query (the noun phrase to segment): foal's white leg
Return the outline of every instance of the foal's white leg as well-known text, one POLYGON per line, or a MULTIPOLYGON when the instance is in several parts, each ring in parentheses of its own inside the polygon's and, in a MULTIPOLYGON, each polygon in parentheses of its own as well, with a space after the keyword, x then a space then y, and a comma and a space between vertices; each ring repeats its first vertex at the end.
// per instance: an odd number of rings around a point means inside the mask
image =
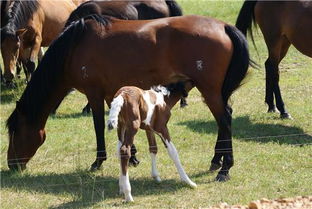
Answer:
POLYGON ((158 182, 161 182, 161 177, 160 179, 159 175, 156 165, 156 154, 154 153, 150 153, 151 158, 152 162, 151 163, 152 167, 151 174, 154 179, 158 182))
POLYGON ((178 153, 174 145, 171 141, 165 140, 164 139, 165 145, 166 143, 168 153, 169 155, 173 161, 177 169, 180 176, 181 180, 185 182, 193 188, 195 188, 198 186, 193 182, 191 181, 185 172, 183 168, 179 159, 178 153))
POLYGON ((121 172, 119 180, 119 185, 121 186, 120 189, 122 189, 125 196, 125 200, 128 202, 132 202, 134 201, 132 196, 131 193, 131 187, 128 174, 128 171, 125 176, 124 174, 123 176, 122 172, 121 172))

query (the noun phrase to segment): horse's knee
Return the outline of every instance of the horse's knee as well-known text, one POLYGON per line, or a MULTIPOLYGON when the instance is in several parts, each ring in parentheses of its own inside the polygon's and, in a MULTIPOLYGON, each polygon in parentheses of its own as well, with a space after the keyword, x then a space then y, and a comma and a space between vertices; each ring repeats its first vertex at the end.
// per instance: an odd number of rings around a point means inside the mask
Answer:
POLYGON ((129 159, 131 156, 131 147, 128 145, 122 145, 120 149, 120 157, 123 159, 129 159))

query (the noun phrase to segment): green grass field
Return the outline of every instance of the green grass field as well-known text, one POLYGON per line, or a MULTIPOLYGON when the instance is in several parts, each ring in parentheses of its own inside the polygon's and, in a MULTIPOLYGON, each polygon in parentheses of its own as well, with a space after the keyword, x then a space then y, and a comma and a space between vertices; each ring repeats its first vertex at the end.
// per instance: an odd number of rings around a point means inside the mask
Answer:
MULTIPOLYGON (((92 173, 87 170, 95 159, 96 145, 92 117, 80 114, 86 100, 84 96, 76 91, 65 98, 56 116, 50 117, 46 126, 47 140, 28 164, 27 170, 21 173, 12 173, 8 171, 6 160, 8 140, 5 122, 15 107, 15 102, 22 94, 25 85, 20 81, 17 89, 1 88, 1 122, 0 126, 1 142, 0 166, 1 180, 1 209, 20 208, 153 208, 202 208, 225 202, 232 204, 245 204, 256 199, 267 198, 290 197, 300 195, 312 195, 312 167, 312 59, 304 56, 292 47, 281 65, 280 84, 285 104, 295 120, 280 120, 278 113, 266 113, 267 108, 264 102, 264 73, 263 64, 268 54, 260 31, 256 36, 257 54, 251 45, 252 58, 262 66, 259 70, 251 69, 248 83, 239 89, 232 97, 233 109, 233 142, 235 163, 230 172, 231 180, 224 183, 213 182, 217 173, 208 173, 217 135, 217 127, 211 113, 203 102, 197 89, 192 90, 188 99, 189 106, 182 110, 177 106, 173 109, 169 127, 173 141, 179 152, 182 164, 192 180, 198 184, 198 189, 191 189, 180 181, 176 170, 160 140, 159 139, 158 168, 162 182, 157 184, 150 176, 150 158, 145 134, 142 130, 137 136, 135 142, 139 151, 138 158, 142 161, 137 168, 130 168, 129 174, 135 203, 125 204, 118 188, 119 164, 116 154, 116 132, 106 132, 106 141, 108 153, 108 160, 104 162, 102 170, 92 173)), ((226 1, 218 1, 179 0, 186 14, 200 14, 214 17, 234 24, 236 18, 242 2, 226 1)))

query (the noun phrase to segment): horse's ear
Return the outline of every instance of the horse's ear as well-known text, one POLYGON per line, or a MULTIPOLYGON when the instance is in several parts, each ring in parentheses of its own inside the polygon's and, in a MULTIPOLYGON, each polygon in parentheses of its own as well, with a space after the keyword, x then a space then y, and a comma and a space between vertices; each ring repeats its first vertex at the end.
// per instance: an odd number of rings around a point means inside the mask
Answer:
POLYGON ((16 31, 16 35, 19 37, 24 35, 27 31, 27 29, 23 28, 21 29, 20 29, 16 31))

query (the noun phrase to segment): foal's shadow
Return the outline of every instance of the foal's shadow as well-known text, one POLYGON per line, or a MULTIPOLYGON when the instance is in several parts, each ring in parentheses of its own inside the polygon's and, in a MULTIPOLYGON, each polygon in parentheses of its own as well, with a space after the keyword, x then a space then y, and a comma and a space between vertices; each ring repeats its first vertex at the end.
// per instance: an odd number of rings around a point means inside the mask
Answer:
MULTIPOLYGON (((88 171, 79 171, 70 173, 54 174, 56 173, 36 174, 35 175, 24 173, 18 173, 5 170, 7 171, 0 171, 1 179, 1 188, 17 189, 19 191, 27 191, 31 193, 39 193, 50 194, 63 197, 64 194, 73 197, 74 200, 55 206, 49 208, 89 208, 102 201, 115 198, 120 198, 120 203, 122 205, 123 195, 119 195, 118 177, 106 176, 95 176, 88 171)), ((162 193, 173 193, 187 186, 180 181, 170 180, 164 180, 160 183, 156 183, 152 178, 139 178, 137 179, 131 180, 132 194, 134 197, 150 195, 162 193)))
MULTIPOLYGON (((312 137, 311 135, 305 133, 303 129, 293 126, 287 126, 279 124, 271 124, 253 123, 247 115, 242 117, 237 117, 232 120, 232 132, 234 140, 253 141, 263 143, 273 142, 281 144, 285 144, 302 146, 311 143, 312 137)), ((180 122, 176 125, 185 126, 189 129, 194 132, 202 133, 206 134, 217 133, 217 126, 215 121, 193 120, 187 120, 189 121, 180 122)))

